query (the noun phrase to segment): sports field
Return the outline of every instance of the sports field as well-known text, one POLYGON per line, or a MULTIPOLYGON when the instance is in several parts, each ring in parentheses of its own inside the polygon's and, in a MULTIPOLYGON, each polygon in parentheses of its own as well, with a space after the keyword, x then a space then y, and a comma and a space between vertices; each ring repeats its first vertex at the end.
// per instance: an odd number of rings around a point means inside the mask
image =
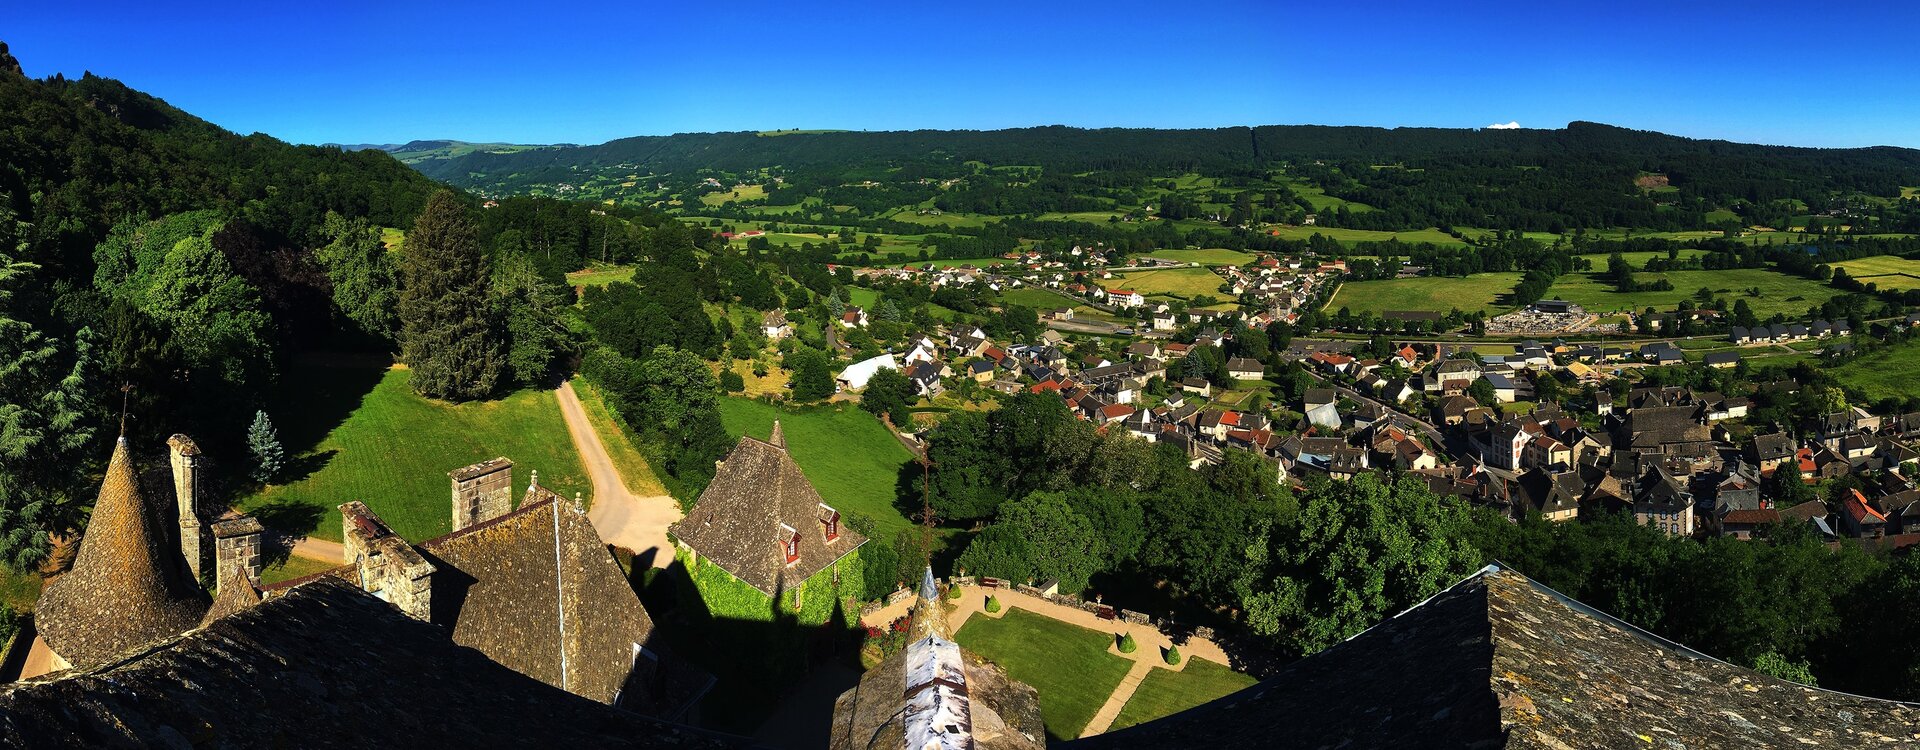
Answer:
POLYGON ((1116 273, 1114 277, 1103 282, 1106 289, 1129 289, 1147 295, 1157 294, 1189 299, 1197 295, 1226 296, 1218 288, 1225 282, 1220 276, 1205 268, 1170 269, 1116 273))
POLYGON ((1590 272, 1561 275, 1546 296, 1575 302, 1598 314, 1651 307, 1658 311, 1674 310, 1681 300, 1692 297, 1699 289, 1707 288, 1733 302, 1744 298, 1757 316, 1766 317, 1778 313, 1799 316, 1840 292, 1819 282, 1762 269, 1727 269, 1706 271, 1638 272, 1635 279, 1646 282, 1664 278, 1672 283, 1674 289, 1663 291, 1618 292, 1614 284, 1590 272))
POLYGON ((1334 312, 1344 307, 1356 314, 1367 312, 1382 314, 1389 311, 1428 311, 1445 313, 1457 308, 1464 312, 1484 310, 1494 315, 1509 308, 1502 300, 1510 294, 1522 275, 1516 272, 1478 274, 1465 277, 1428 277, 1344 283, 1325 308, 1334 312))

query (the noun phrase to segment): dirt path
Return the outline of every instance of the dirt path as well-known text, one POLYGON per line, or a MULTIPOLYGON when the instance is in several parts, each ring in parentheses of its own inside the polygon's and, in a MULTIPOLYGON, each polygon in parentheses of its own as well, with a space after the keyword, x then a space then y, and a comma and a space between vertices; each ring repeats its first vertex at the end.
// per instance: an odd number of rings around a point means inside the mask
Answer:
POLYGON ((336 564, 342 564, 346 563, 344 547, 341 543, 307 537, 295 539, 290 550, 292 554, 304 558, 336 564))
POLYGON ((667 526, 682 517, 678 503, 668 495, 636 497, 627 488, 600 439, 588 419, 570 382, 561 384, 556 394, 571 437, 591 480, 594 500, 588 515, 603 541, 633 551, 638 559, 647 560, 656 568, 666 568, 673 561, 673 550, 666 534, 667 526))

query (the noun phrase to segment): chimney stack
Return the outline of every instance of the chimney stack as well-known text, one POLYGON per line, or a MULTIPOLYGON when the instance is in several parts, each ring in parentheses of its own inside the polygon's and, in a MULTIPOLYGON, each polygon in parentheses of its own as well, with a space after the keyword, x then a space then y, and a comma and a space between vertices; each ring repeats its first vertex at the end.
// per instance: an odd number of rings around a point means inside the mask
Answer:
POLYGON ((413 546, 394 533, 369 509, 360 501, 352 501, 338 507, 342 515, 344 545, 350 563, 354 565, 362 589, 387 602, 409 616, 422 621, 431 621, 431 577, 436 569, 413 546))
POLYGON ((200 579, 207 562, 208 548, 200 513, 200 474, 203 458, 197 445, 188 435, 176 434, 168 439, 170 464, 175 489, 181 550, 194 580, 200 579))
POLYGON ((263 559, 261 554, 264 528, 253 516, 235 515, 210 524, 215 550, 217 590, 225 590, 228 586, 238 582, 232 577, 242 575, 255 582, 261 574, 263 559))
POLYGON ((456 532, 503 515, 512 509, 512 462, 503 456, 451 471, 452 531, 456 532))

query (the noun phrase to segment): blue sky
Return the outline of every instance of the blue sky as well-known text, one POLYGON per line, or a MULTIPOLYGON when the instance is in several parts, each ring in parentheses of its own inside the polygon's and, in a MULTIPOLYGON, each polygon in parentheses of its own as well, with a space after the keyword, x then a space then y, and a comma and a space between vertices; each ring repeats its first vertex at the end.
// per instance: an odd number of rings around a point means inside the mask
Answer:
POLYGON ((1588 120, 1691 136, 1815 146, 1920 145, 1919 4, 1680 0, 1591 2, 1086 2, 841 3, 757 2, 470 3, 454 11, 414 2, 196 3, 193 9, 159 8, 157 3, 67 1, 7 8, 0 33, 30 75, 97 73, 118 78, 232 130, 265 132, 295 142, 397 142, 421 138, 538 143, 594 143, 622 136, 712 130, 990 128, 1041 125, 1188 127, 1295 123, 1475 127, 1511 122, 1535 128, 1588 120))

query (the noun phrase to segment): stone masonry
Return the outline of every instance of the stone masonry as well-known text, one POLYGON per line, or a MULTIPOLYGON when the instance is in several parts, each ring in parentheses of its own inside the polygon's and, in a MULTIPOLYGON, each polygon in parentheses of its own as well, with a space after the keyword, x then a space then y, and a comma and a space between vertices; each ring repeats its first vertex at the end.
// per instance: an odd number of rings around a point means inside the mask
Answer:
POLYGON ((512 462, 504 456, 450 471, 452 501, 452 531, 458 532, 470 526, 502 516, 512 509, 512 462))
POLYGON ((197 445, 188 435, 176 434, 168 438, 169 454, 177 505, 181 552, 194 579, 200 579, 206 566, 209 549, 200 514, 200 474, 203 458, 197 445))
POLYGON ((343 537, 346 556, 355 565, 358 580, 362 589, 391 604, 404 613, 420 621, 431 621, 431 577, 436 569, 413 546, 393 532, 360 501, 352 501, 340 506, 343 522, 343 537))
POLYGON ((242 572, 252 580, 258 580, 263 567, 262 546, 264 528, 258 520, 250 516, 234 515, 215 522, 210 527, 214 541, 217 583, 218 588, 223 588, 232 583, 227 577, 242 572))

